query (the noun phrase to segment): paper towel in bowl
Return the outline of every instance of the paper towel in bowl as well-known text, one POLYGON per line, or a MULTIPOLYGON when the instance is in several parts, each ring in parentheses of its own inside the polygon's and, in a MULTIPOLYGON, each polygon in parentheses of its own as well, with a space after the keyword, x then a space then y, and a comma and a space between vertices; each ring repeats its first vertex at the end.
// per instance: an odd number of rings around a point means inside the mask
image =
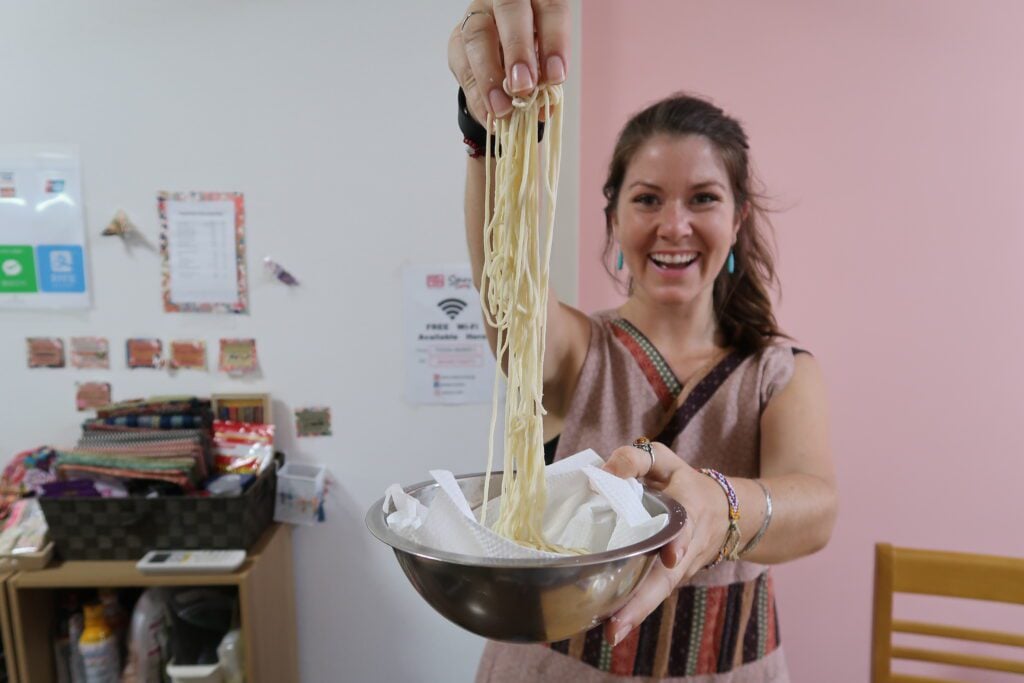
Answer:
MULTIPOLYGON (((636 479, 623 479, 602 470, 603 459, 589 449, 545 467, 547 501, 543 517, 543 534, 548 542, 559 547, 581 549, 587 553, 597 553, 622 547, 644 540, 661 530, 667 522, 667 514, 651 516, 642 505, 642 487, 636 479)), ((444 470, 432 470, 430 474, 438 484, 438 489, 429 507, 404 492, 400 485, 394 484, 387 489, 383 503, 389 528, 412 541, 428 547, 450 552, 481 557, 505 559, 556 558, 565 555, 527 548, 501 536, 480 524, 452 473, 444 470)), ((496 497, 489 504, 487 518, 489 525, 497 519, 499 502, 496 497)))

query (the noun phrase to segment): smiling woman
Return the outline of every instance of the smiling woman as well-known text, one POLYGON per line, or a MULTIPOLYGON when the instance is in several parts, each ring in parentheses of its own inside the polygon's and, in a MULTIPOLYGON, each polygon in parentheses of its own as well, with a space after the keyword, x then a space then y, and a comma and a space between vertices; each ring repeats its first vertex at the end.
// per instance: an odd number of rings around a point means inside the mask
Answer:
MULTIPOLYGON (((770 566, 818 551, 829 541, 836 516, 836 488, 827 431, 826 391, 815 358, 793 347, 777 325, 769 294, 776 277, 765 231, 769 225, 752 185, 747 136, 736 120, 704 99, 678 94, 647 107, 628 121, 619 137, 604 186, 607 239, 606 257, 615 254, 615 275, 627 278, 629 297, 619 309, 588 315, 562 303, 548 291, 543 363, 543 427, 548 455, 556 460, 590 447, 608 458, 604 468, 622 477, 639 477, 683 503, 688 522, 677 539, 665 546, 655 567, 623 608, 604 625, 547 647, 488 643, 478 673, 477 681, 614 681, 624 676, 682 682, 781 683, 789 679, 780 639, 770 566)), ((569 19, 564 1, 475 0, 452 32, 448 61, 466 95, 468 110, 479 120, 507 117, 511 104, 502 82, 518 98, 565 79, 569 19)), ((476 284, 480 285, 486 247, 487 159, 474 148, 467 165, 465 208, 467 237, 476 284)))
MULTIPOLYGON (((699 288, 714 282, 712 302, 727 343, 750 350, 760 349, 766 339, 782 336, 771 308, 769 289, 777 283, 767 232, 770 222, 754 187, 749 165, 747 137, 739 124, 715 106, 694 96, 676 95, 639 112, 623 129, 615 148, 603 190, 606 201, 606 259, 618 243, 625 262, 630 264, 629 292, 632 296, 637 277, 649 271, 642 264, 649 258, 658 265, 653 253, 634 256, 635 248, 662 249, 662 263, 685 261, 687 257, 703 260, 695 277, 699 288), (650 244, 636 243, 636 238, 656 241, 650 244), (628 201, 619 202, 624 192, 628 201)), ((657 295, 657 287, 653 290, 640 295, 657 295)), ((673 295, 687 297, 685 290, 673 295)))

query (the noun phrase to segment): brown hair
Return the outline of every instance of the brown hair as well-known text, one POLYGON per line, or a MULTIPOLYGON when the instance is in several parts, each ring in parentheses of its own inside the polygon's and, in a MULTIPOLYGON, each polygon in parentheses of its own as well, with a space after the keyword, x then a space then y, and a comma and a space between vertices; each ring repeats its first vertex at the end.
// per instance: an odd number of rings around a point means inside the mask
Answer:
POLYGON ((604 261, 608 271, 608 259, 614 244, 612 219, 628 167, 638 150, 652 137, 665 134, 675 136, 702 135, 712 143, 726 167, 737 212, 746 210, 733 249, 736 271, 730 275, 723 269, 716 278, 713 289, 713 306, 724 345, 747 352, 757 352, 774 338, 787 336, 778 328, 768 291, 778 285, 771 240, 771 225, 762 195, 754 189, 755 180, 749 162, 747 137, 739 122, 708 101, 685 94, 675 94, 648 107, 632 117, 621 131, 613 153, 603 191, 605 197, 606 237, 604 261))

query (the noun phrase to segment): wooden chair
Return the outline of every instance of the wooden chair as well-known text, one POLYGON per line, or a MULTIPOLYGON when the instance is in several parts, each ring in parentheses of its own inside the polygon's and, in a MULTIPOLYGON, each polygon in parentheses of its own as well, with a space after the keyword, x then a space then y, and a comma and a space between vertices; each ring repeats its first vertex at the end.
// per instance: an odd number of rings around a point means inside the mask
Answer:
POLYGON ((1024 647, 1024 635, 893 619, 893 593, 909 593, 1024 604, 1024 559, 984 555, 899 548, 881 542, 876 545, 875 560, 871 670, 871 683, 952 683, 947 679, 891 673, 891 659, 924 661, 972 668, 1024 674, 1024 661, 924 648, 892 645, 892 632, 908 633, 977 642, 1024 647))

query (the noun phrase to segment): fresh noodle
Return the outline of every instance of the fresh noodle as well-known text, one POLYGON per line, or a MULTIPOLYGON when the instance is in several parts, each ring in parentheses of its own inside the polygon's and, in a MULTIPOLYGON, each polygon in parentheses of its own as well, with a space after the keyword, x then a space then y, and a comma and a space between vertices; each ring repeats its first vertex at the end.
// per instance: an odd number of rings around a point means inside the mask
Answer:
MULTIPOLYGON (((561 152, 562 86, 540 86, 529 98, 514 98, 512 115, 504 120, 488 117, 485 194, 484 264, 480 288, 486 321, 497 330, 496 365, 484 500, 488 502, 498 408, 498 387, 504 364, 506 375, 504 462, 500 511, 493 528, 498 533, 521 544, 546 551, 567 552, 546 542, 541 531, 546 498, 543 449, 543 368, 549 280, 549 269, 561 152), (491 132, 496 137, 493 176, 494 206, 491 214, 491 132), (538 146, 536 139, 541 112, 545 122, 545 137, 538 146)), ((481 523, 486 525, 487 504, 482 506, 481 523)))

